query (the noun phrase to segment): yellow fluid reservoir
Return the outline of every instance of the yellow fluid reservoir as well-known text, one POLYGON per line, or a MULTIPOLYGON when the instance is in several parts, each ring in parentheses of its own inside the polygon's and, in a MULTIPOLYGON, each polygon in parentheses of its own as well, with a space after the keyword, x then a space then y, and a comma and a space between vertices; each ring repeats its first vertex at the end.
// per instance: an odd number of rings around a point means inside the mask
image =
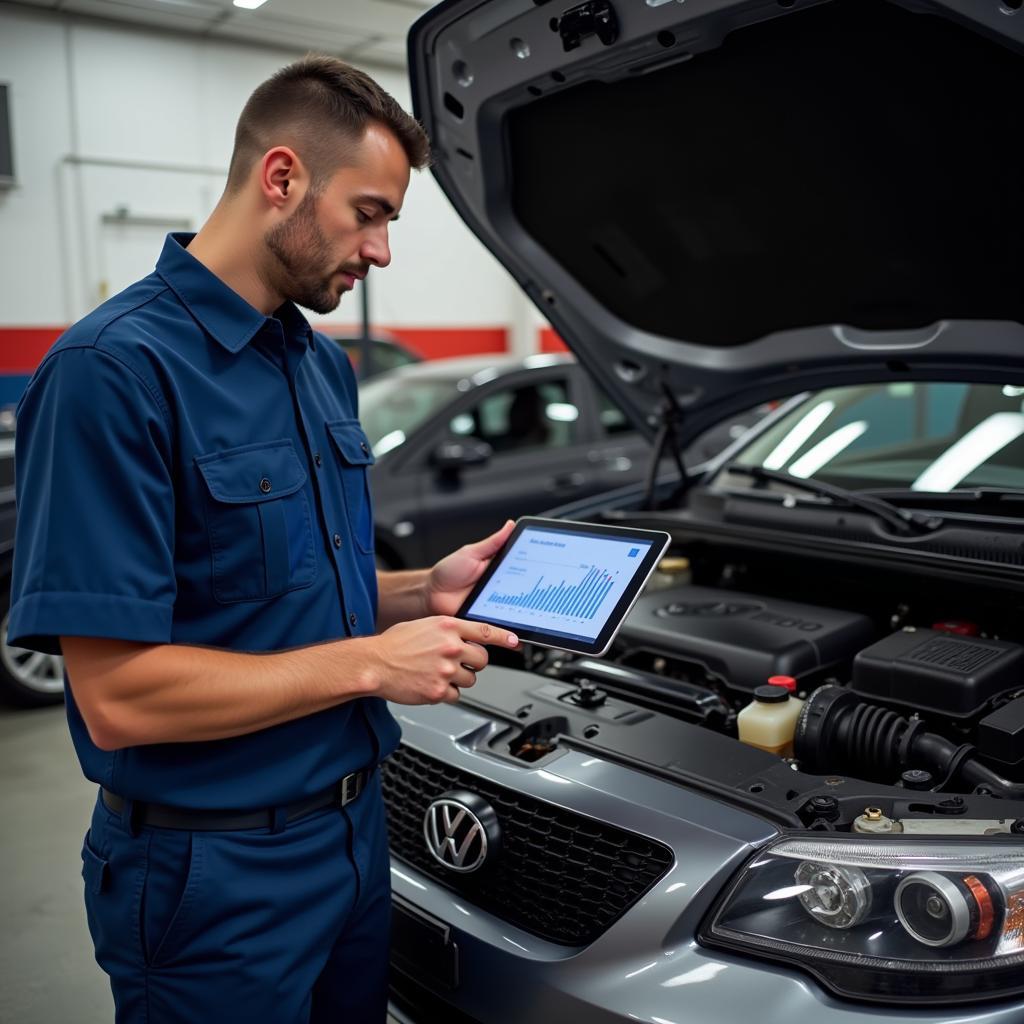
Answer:
POLYGON ((783 757, 791 756, 796 723, 803 706, 804 702, 792 695, 784 685, 764 685, 754 690, 754 700, 739 712, 737 719, 739 739, 748 744, 783 757))

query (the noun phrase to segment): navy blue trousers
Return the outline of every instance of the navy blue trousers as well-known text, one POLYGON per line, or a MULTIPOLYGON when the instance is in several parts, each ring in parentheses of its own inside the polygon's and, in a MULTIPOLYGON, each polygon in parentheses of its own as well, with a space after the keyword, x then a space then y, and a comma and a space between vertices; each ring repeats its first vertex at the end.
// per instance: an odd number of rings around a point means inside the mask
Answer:
POLYGON ((390 893, 385 817, 378 776, 362 795, 343 810, 329 809, 288 825, 283 831, 192 832, 142 827, 134 836, 121 818, 98 801, 82 851, 86 909, 98 963, 110 977, 118 1024, 383 1024, 386 1015, 390 893))

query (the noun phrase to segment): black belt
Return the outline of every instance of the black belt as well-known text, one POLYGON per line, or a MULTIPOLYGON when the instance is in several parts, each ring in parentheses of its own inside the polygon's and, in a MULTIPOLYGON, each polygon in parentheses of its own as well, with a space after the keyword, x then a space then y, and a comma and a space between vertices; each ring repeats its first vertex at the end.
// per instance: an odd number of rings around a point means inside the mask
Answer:
MULTIPOLYGON (((230 831, 274 827, 276 822, 291 822, 327 807, 343 808, 357 798, 366 787, 375 769, 369 768, 350 773, 334 785, 313 795, 278 808, 270 808, 253 811, 224 811, 213 809, 186 809, 139 801, 134 803, 131 811, 133 825, 192 831, 230 831)), ((127 801, 120 796, 101 787, 101 797, 104 804, 112 813, 121 814, 127 801)))

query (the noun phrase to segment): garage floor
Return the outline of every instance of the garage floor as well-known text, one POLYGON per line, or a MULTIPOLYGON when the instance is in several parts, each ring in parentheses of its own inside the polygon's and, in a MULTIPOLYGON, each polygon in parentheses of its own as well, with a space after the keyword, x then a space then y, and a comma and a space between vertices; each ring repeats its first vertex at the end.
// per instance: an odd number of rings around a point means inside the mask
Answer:
POLYGON ((80 850, 97 790, 82 777, 67 731, 62 707, 30 711, 10 711, 0 707, 0 1024, 52 1024, 57 1021, 72 1021, 76 1024, 109 1024, 113 1019, 113 1005, 107 980, 94 961, 82 903, 80 850))
POLYGON ((34 711, 0 711, 0 907, 0 1021, 22 1024, 44 1024, 55 1021, 75 1021, 81 1024, 108 1024, 113 1018, 113 1004, 107 980, 94 962, 82 901, 80 848, 95 798, 95 787, 83 779, 69 739, 62 706, 34 711))

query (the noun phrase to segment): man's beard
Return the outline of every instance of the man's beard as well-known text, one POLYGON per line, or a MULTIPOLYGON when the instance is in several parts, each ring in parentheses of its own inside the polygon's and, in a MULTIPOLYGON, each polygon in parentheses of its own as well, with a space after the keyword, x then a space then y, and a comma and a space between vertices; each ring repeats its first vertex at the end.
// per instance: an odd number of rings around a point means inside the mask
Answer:
POLYGON ((267 284, 278 294, 318 314, 331 313, 340 303, 340 293, 331 287, 332 263, 329 245, 316 220, 316 200, 310 190, 304 197, 290 218, 268 230, 264 237, 265 247, 276 260, 267 270, 267 284))

